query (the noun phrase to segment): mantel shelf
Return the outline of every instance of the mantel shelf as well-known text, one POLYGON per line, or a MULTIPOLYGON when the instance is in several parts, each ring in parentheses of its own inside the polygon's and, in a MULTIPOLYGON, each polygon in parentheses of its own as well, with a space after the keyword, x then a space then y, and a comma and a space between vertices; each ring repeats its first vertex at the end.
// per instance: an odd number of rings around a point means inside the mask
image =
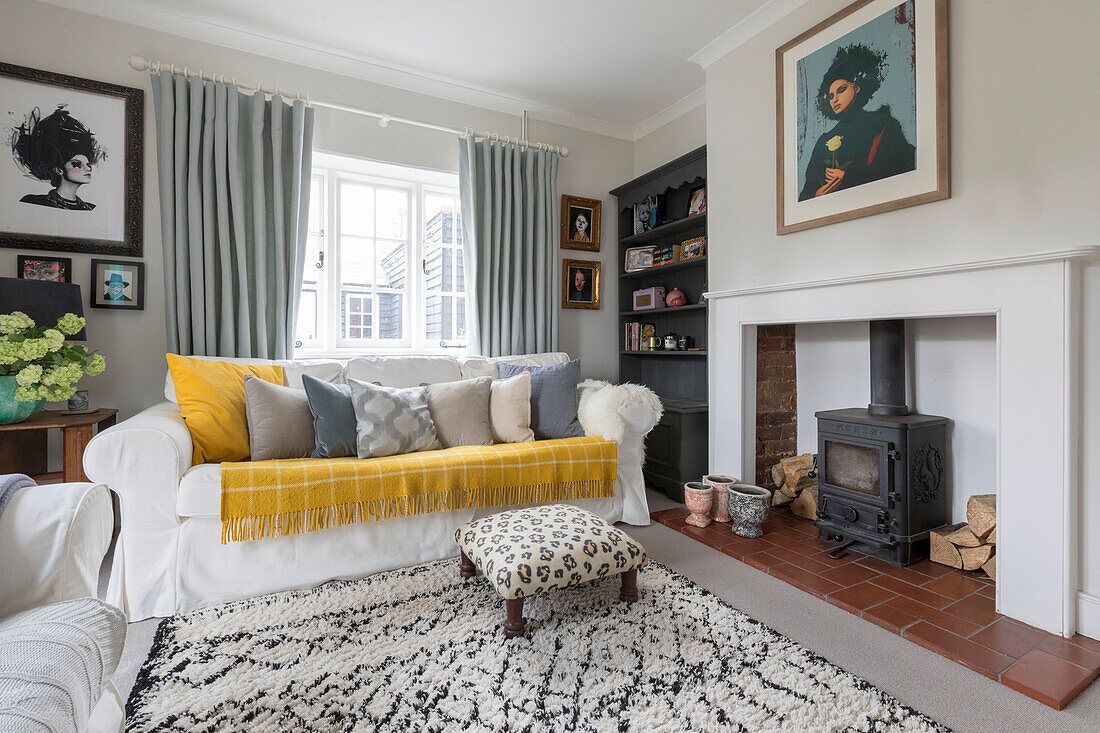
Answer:
POLYGON ((620 238, 620 245, 625 246, 634 246, 657 240, 663 237, 686 231, 690 229, 705 227, 707 214, 703 213, 679 219, 666 223, 644 232, 620 238))

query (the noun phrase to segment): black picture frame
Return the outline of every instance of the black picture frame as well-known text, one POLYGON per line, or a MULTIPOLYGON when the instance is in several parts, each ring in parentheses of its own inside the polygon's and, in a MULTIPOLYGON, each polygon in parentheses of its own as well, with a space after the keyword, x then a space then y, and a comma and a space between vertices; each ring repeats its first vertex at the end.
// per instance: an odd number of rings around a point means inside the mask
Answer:
POLYGON ((145 263, 141 261, 129 260, 111 260, 94 258, 90 260, 89 307, 116 310, 144 310, 145 280, 145 263), (108 271, 117 269, 133 271, 135 279, 130 281, 127 286, 133 288, 129 301, 111 302, 104 297, 104 290, 110 277, 108 271))
MULTIPOLYGON (((0 231, 0 247, 50 251, 57 251, 139 257, 143 254, 144 91, 140 89, 0 62, 0 76, 37 84, 66 88, 81 92, 118 98, 124 101, 124 194, 123 237, 120 241, 113 240, 39 234, 35 233, 0 231)), ((0 209, 11 204, 0 200, 0 209)))
POLYGON ((17 277, 20 279, 27 279, 46 280, 49 278, 27 278, 26 273, 29 265, 34 263, 51 262, 59 263, 62 277, 58 282, 72 283, 72 258, 49 256, 25 255, 21 254, 17 256, 17 277))

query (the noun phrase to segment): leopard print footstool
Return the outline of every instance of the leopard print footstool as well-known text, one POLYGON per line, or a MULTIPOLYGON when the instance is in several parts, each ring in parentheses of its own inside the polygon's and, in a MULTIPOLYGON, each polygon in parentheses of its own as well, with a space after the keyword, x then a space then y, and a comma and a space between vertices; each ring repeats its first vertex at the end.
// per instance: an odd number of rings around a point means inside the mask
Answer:
POLYGON ((622 580, 620 599, 629 603, 637 600, 637 572, 646 562, 647 556, 643 547, 627 535, 591 512, 569 505, 551 505, 527 509, 507 511, 465 524, 456 530, 455 541, 461 551, 460 577, 469 578, 482 573, 506 601, 507 612, 504 633, 507 638, 522 637, 527 629, 522 614, 524 599, 542 592, 570 586, 620 573, 622 580))

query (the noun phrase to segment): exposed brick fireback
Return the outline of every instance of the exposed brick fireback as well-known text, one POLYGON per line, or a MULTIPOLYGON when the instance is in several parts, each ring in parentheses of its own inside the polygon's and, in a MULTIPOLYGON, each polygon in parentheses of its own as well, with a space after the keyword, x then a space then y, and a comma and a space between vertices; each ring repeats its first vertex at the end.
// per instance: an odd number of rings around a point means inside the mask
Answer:
POLYGON ((774 489, 770 476, 770 468, 782 458, 795 455, 797 418, 795 341, 795 325, 758 326, 757 359, 756 484, 774 489))

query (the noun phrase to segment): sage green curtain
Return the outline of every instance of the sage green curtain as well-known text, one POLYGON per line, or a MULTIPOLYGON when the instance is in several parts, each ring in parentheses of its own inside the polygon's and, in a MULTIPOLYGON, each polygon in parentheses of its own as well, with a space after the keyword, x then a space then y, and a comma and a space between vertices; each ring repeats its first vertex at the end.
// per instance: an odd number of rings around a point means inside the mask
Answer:
POLYGON ((168 350, 180 354, 273 358, 287 358, 291 352, 299 301, 308 218, 314 111, 301 100, 288 104, 279 97, 243 93, 236 87, 163 72, 151 75, 156 124, 168 350))
POLYGON ((492 356, 557 351, 558 327, 556 231, 558 155, 543 151, 519 150, 514 145, 475 141, 471 136, 460 139, 460 187, 467 308, 468 342, 471 353, 492 356))

